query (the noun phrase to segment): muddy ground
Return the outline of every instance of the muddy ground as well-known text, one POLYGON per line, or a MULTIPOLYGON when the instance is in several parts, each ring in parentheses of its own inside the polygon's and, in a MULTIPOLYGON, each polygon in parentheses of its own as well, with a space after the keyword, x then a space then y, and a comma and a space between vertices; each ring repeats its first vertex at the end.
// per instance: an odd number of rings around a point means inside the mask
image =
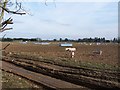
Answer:
MULTIPOLYGON (((83 86, 90 87, 86 85, 88 84, 92 86, 89 88, 93 88, 93 86, 104 87, 118 87, 119 79, 119 69, 118 48, 118 44, 109 43, 104 43, 100 45, 92 44, 94 45, 87 44, 87 45, 79 43, 73 43, 73 48, 74 46, 77 50, 75 53, 75 57, 73 58, 70 57, 70 53, 66 52, 65 49, 67 47, 60 47, 58 43, 53 43, 49 45, 38 45, 31 43, 29 43, 25 44, 16 42, 12 42, 9 47, 5 50, 7 57, 4 57, 3 61, 4 60, 29 70, 31 70, 35 72, 40 73, 47 75, 64 80, 77 84, 83 84, 83 86), (103 51, 102 55, 97 54, 93 54, 93 51, 95 51, 98 49, 103 51)), ((9 42, 5 43, 6 42, 2 43, 2 47, 5 47, 8 43, 9 42)))
MULTIPOLYGON (((113 44, 107 43, 109 44, 104 43, 100 45, 95 45, 97 44, 89 45, 88 43, 88 45, 77 43, 73 43, 73 47, 74 47, 78 50, 75 53, 75 57, 74 59, 78 61, 85 62, 100 63, 114 65, 118 65, 118 44, 115 44, 111 43, 113 44), (93 51, 96 51, 98 49, 103 51, 102 55, 97 55, 93 54, 93 51)), ((65 49, 67 47, 60 47, 58 43, 53 43, 49 45, 38 45, 31 43, 24 44, 16 42, 12 42, 10 46, 6 49, 6 52, 18 52, 26 54, 39 56, 49 58, 68 58, 69 61, 70 56, 69 54, 71 53, 66 52, 65 49)), ((2 43, 2 47, 6 47, 4 46, 8 44, 6 43, 2 43)))

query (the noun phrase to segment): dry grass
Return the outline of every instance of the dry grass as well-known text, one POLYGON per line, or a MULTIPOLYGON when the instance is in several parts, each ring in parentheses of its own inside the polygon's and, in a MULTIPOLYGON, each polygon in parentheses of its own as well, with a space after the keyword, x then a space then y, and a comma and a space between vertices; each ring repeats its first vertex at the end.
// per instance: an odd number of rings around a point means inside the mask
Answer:
POLYGON ((30 81, 19 76, 15 75, 14 74, 3 71, 2 72, 2 86, 3 90, 5 88, 9 89, 11 88, 15 89, 13 88, 25 88, 25 89, 29 88, 27 89, 32 88, 38 88, 42 90, 43 90, 42 87, 42 86, 34 84, 34 83, 30 81))

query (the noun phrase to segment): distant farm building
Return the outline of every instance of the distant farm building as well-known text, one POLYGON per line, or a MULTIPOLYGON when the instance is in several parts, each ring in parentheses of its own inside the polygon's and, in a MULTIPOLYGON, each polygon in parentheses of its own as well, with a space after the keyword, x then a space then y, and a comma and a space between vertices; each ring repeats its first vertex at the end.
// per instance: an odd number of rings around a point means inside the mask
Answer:
POLYGON ((26 41, 22 42, 19 43, 23 44, 27 44, 28 42, 29 41, 26 41))
POLYGON ((51 43, 47 42, 43 42, 40 44, 45 45, 49 45, 51 43))
POLYGON ((51 44, 48 42, 43 42, 39 43, 41 42, 37 42, 33 44, 36 44, 47 45, 51 44))
POLYGON ((63 43, 58 46, 65 47, 70 47, 74 45, 70 43, 63 43))

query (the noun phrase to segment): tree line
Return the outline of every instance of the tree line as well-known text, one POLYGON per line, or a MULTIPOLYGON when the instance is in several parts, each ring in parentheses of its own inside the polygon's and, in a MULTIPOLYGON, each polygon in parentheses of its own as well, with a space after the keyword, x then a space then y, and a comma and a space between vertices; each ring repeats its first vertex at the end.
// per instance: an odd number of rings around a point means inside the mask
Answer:
POLYGON ((76 40, 72 39, 65 38, 63 39, 64 38, 50 40, 43 40, 40 38, 29 38, 31 39, 27 38, 6 38, 0 39, 0 40, 4 42, 5 41, 11 42, 15 41, 19 41, 23 42, 27 41, 36 42, 105 42, 110 43, 108 42, 113 42, 117 43, 120 42, 120 39, 114 38, 111 40, 107 40, 109 39, 94 37, 96 38, 84 38, 82 39, 80 38, 76 40))

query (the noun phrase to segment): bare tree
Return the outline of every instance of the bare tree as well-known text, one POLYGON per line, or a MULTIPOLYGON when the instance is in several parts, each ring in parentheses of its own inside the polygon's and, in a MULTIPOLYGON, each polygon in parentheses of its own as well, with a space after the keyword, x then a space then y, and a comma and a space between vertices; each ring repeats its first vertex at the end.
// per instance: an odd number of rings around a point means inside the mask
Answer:
MULTIPOLYGON (((4 31, 12 29, 12 28, 7 26, 10 24, 13 24, 13 19, 10 17, 7 19, 4 18, 5 14, 10 13, 11 14, 24 15, 26 14, 26 11, 22 8, 22 4, 20 2, 19 4, 17 0, 16 1, 15 3, 11 2, 13 0, 0 0, 0 33, 4 32, 4 31), (15 6, 15 9, 14 10, 10 7, 15 6)), ((5 53, 5 49, 10 45, 10 43, 8 44, 3 48, 1 48, 0 53, 2 50, 3 55, 5 53)), ((6 36, 4 35, 2 39, 6 36)))
POLYGON ((10 2, 13 0, 0 0, 0 32, 4 32, 2 31, 13 29, 10 27, 11 28, 6 27, 10 24, 13 24, 13 20, 10 16, 9 18, 4 20, 4 15, 7 13, 15 14, 20 15, 25 15, 26 13, 26 12, 22 7, 22 5, 19 1, 19 4, 17 0, 15 1, 17 2, 12 3, 14 2, 10 2), (15 8, 13 11, 11 8, 14 4, 15 8))

